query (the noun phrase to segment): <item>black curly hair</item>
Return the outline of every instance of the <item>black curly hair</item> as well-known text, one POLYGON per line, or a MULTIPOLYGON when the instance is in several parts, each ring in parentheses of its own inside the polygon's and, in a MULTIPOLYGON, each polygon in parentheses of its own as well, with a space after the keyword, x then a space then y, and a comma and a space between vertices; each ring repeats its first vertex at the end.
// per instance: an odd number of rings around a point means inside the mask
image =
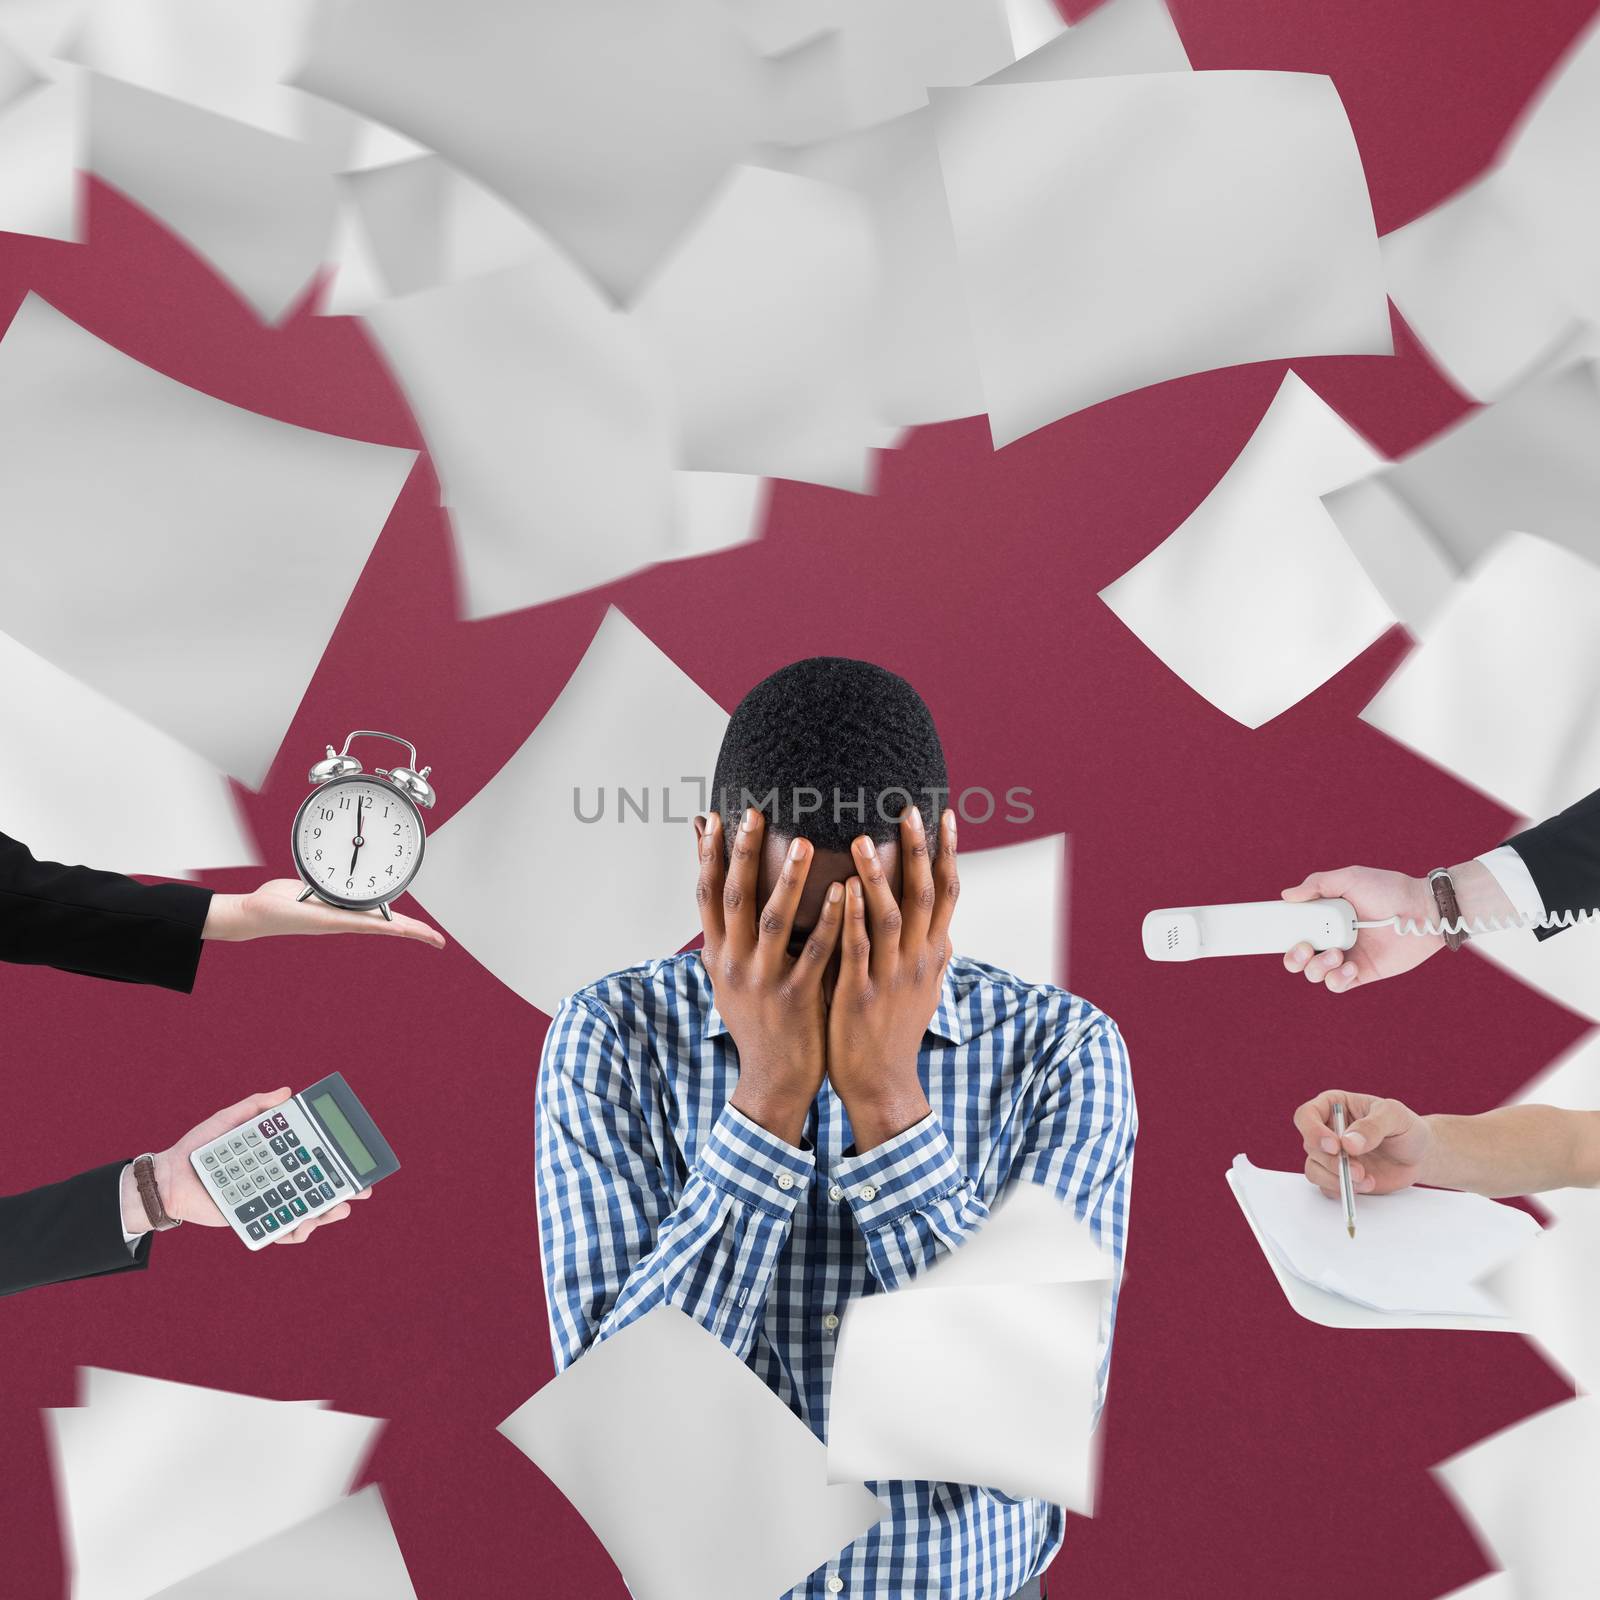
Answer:
POLYGON ((761 810, 772 830, 785 837, 802 836, 822 850, 845 850, 863 832, 880 844, 898 836, 899 815, 913 803, 921 808, 931 846, 937 847, 937 821, 949 792, 944 752, 928 706, 907 681, 879 666, 850 658, 812 657, 789 664, 761 681, 746 694, 730 718, 716 763, 711 801, 722 817, 725 839, 731 839, 747 805, 761 810))

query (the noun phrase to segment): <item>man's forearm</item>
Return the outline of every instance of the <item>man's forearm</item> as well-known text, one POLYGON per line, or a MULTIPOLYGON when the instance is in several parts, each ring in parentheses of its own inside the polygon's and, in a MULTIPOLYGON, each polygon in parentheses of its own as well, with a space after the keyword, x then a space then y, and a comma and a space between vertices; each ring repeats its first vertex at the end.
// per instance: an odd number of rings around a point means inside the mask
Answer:
POLYGON ((1495 1197, 1517 1196, 1566 1187, 1600 1186, 1600 1112, 1582 1112, 1535 1105, 1503 1108, 1476 1116, 1431 1115, 1425 1118, 1433 1137, 1418 1180, 1429 1185, 1465 1190, 1495 1197))

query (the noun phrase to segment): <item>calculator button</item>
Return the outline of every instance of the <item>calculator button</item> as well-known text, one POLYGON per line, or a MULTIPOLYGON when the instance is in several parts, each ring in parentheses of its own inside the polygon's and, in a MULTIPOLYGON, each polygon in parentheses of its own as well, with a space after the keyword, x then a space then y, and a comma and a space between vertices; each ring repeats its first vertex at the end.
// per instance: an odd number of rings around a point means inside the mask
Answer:
POLYGON ((316 1183, 322 1183, 326 1177, 320 1167, 313 1165, 309 1169, 312 1180, 316 1183))
POLYGON ((298 1190, 303 1191, 314 1188, 314 1184, 310 1175, 303 1170, 295 1174, 294 1181, 298 1190))
POLYGON ((294 1219, 293 1214, 287 1205, 280 1205, 275 1212, 276 1217, 280 1224, 291 1225, 294 1219))
POLYGON ((236 1202, 239 1197, 238 1191, 228 1184, 224 1184, 220 1186, 220 1193, 223 1199, 231 1203, 236 1202))
POLYGON ((260 1219, 262 1225, 269 1234, 278 1231, 280 1224, 275 1214, 268 1212, 260 1219))
POLYGON ((308 1208, 305 1201, 297 1195, 291 1199, 290 1204, 296 1216, 307 1216, 308 1208))
POLYGON ((324 1201, 331 1203, 334 1198, 333 1190, 329 1184, 325 1182, 320 1187, 319 1193, 324 1201))
POLYGON ((264 1202, 250 1198, 236 1208, 235 1214, 241 1222, 249 1222, 263 1214, 267 1208, 264 1202))
POLYGON ((208 1150, 202 1157, 202 1162, 205 1167, 210 1168, 215 1167, 217 1163, 217 1157, 208 1150))
POLYGON ((285 1169, 292 1172, 296 1170, 300 1164, 298 1159, 293 1152, 290 1152, 283 1157, 283 1165, 285 1169))
POLYGON ((282 1136, 274 1135, 270 1141, 270 1147, 272 1151, 279 1155, 285 1153, 287 1146, 286 1142, 282 1136))
POLYGON ((275 1129, 280 1132, 284 1132, 288 1130, 289 1126, 287 1119, 282 1113, 276 1113, 272 1119, 275 1129))
POLYGON ((261 1222, 252 1221, 247 1224, 248 1235, 252 1241, 260 1241, 264 1236, 264 1229, 261 1222))
POLYGON ((253 1155, 247 1154, 242 1158, 241 1165, 246 1172, 251 1172, 257 1168, 257 1161, 253 1155))
POLYGON ((245 1142, 242 1135, 234 1136, 230 1139, 230 1148, 237 1153, 242 1153, 245 1148, 245 1142))
POLYGON ((299 1146, 301 1142, 297 1134, 291 1130, 283 1135, 290 1146, 299 1146))
POLYGON ((250 1129, 245 1132, 244 1137, 247 1144, 252 1146, 259 1145, 261 1141, 261 1134, 255 1129, 250 1129))
POLYGON ((284 1177, 284 1170, 281 1164, 274 1160, 270 1165, 268 1169, 271 1176, 279 1178, 284 1177))

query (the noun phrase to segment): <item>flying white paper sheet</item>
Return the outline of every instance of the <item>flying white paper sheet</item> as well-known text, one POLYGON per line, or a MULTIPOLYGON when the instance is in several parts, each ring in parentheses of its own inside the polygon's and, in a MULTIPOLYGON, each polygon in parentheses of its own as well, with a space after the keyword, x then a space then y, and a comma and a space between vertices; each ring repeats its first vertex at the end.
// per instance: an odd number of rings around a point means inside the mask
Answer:
POLYGON ((133 874, 185 877, 201 869, 251 864, 256 855, 224 778, 199 755, 0 633, 0 751, 0 814, 6 832, 26 842, 36 857, 133 874), (106 772, 118 774, 118 804, 105 805, 101 788, 106 772))
POLYGON ((1600 725, 1593 712, 1600 699, 1600 568, 1567 550, 1529 534, 1509 534, 1479 563, 1438 614, 1423 643, 1410 654, 1361 713, 1362 719, 1523 816, 1546 817, 1600 787, 1600 725))
POLYGON ((1005 7, 1015 55, 1021 59, 1065 31, 1067 26, 1053 0, 1006 0, 1005 7))
POLYGON ((1570 1600, 1591 1590, 1600 1553, 1600 1524, 1594 1516, 1594 1485, 1600 1481, 1600 1401, 1583 1396, 1557 1405, 1484 1440, 1432 1469, 1461 1512, 1510 1578, 1517 1600, 1570 1600))
POLYGON ((836 1481, 906 1479, 974 1483, 1092 1514, 1095 1459, 1093 1436, 1103 1284, 1083 1283, 992 1284, 980 1291, 938 1288, 870 1295, 851 1303, 841 1325, 830 1390, 828 1459, 829 1475, 836 1481))
POLYGON ((251 787, 259 786, 414 459, 414 452, 317 433, 232 406, 161 375, 96 338, 31 294, 0 341, 0 479, 6 486, 9 526, 27 533, 0 542, 0 628, 48 660, 148 720, 251 787))
POLYGON ((776 55, 789 51, 836 27, 845 14, 845 0, 724 0, 756 47, 765 55, 776 55))
POLYGON ((1540 376, 1488 407, 1475 411, 1392 466, 1376 480, 1407 508, 1460 571, 1475 563, 1507 529, 1540 535, 1600 561, 1600 452, 1594 444, 1600 433, 1600 364, 1585 359, 1540 376))
POLYGON ((675 512, 672 557, 691 557, 712 553, 758 538, 769 501, 764 478, 733 474, 700 472, 674 472, 673 477, 675 512))
POLYGON ((84 164, 83 93, 79 74, 65 70, 56 79, 24 93, 0 114, 0 231, 74 242, 79 236, 78 199, 78 169, 84 164))
MULTIPOLYGON (((1066 32, 1039 38, 1017 62, 985 80, 991 84, 1036 82, 1138 73, 1189 72, 1190 61, 1163 0, 1107 0, 1066 32)), ((1009 0, 1014 13, 1024 3, 1054 11, 1052 0, 1009 0)))
POLYGON ((1245 362, 1317 354, 1389 354, 1389 316, 1371 210, 1354 135, 1328 78, 1290 73, 1172 72, 1052 83, 1007 84, 934 94, 941 158, 996 446, 1101 400, 1185 374, 1245 362))
POLYGON ((688 820, 703 806, 704 790, 728 716, 620 612, 611 607, 556 703, 499 773, 428 839, 428 871, 419 891, 428 912, 486 967, 528 1002, 553 1015, 563 997, 604 974, 681 947, 693 929, 697 862, 688 820))
POLYGON ((1568 336, 1578 313, 1549 273, 1536 242, 1491 175, 1473 184, 1380 241, 1388 292, 1411 328, 1467 396, 1485 402, 1496 398, 1527 375, 1549 349, 1568 336))
POLYGON ((186 239, 269 322, 278 320, 302 294, 326 256, 337 206, 333 173, 307 145, 109 77, 90 76, 90 164, 95 173, 186 239))
POLYGON ((298 84, 415 138, 488 185, 544 229, 617 298, 626 300, 706 201, 729 165, 740 158, 757 135, 766 66, 722 0, 589 0, 584 4, 529 6, 518 0, 459 0, 445 8, 426 0, 346 0, 321 6, 298 84))
POLYGON ((341 257, 330 313, 362 311, 375 300, 454 283, 511 266, 548 257, 553 251, 544 236, 504 201, 439 158, 426 154, 344 175, 341 185, 347 209, 356 219, 351 231, 360 237, 359 251, 370 254, 381 287, 363 299, 344 282, 346 261, 341 257))
POLYGON ((650 563, 671 547, 673 445, 668 395, 632 326, 558 250, 545 244, 539 260, 372 306, 367 321, 417 416, 451 516, 462 573, 466 616, 474 618, 518 610, 607 582, 650 563))
POLYGON ((679 414, 684 465, 692 469, 800 479, 860 491, 868 487, 869 451, 884 425, 874 403, 875 381, 869 350, 870 317, 877 286, 877 258, 867 209, 855 192, 759 167, 739 167, 698 223, 640 294, 631 319, 668 374, 679 414))
POLYGON ((344 1600, 416 1600, 415 1592, 377 1485, 371 1485, 251 1548, 160 1591, 152 1600, 276 1600, 283 1596, 286 1573, 312 1579, 318 1592, 344 1600))
POLYGON ((987 1220, 956 1249, 943 1254, 896 1292, 909 1293, 929 1289, 981 1289, 995 1285, 1074 1283, 1108 1280, 1113 1276, 1113 1262, 1094 1242, 1091 1231, 1053 1191, 1035 1182, 1014 1183, 995 1202, 987 1220))
MULTIPOLYGON (((1486 1286, 1506 1307, 1522 1328, 1577 1385, 1591 1393, 1600 1390, 1600 1272, 1600 1191, 1574 1188, 1559 1191, 1557 1219, 1488 1281, 1486 1286)), ((1592 1114, 1600 1120, 1600 1106, 1592 1114)))
POLYGON ((1473 1194, 1414 1187, 1390 1195, 1357 1197, 1357 1237, 1348 1237, 1342 1211, 1300 1173, 1258 1169, 1242 1155, 1236 1157, 1232 1168, 1244 1203, 1281 1264, 1307 1283, 1377 1311, 1422 1312, 1459 1316, 1499 1314, 1503 1309, 1477 1285, 1477 1280, 1507 1260, 1540 1230, 1529 1214, 1473 1194))
POLYGON ((828 1485, 824 1447, 745 1364, 674 1306, 662 1306, 595 1346, 503 1422, 499 1430, 551 1477, 584 1518, 619 1567, 635 1600, 747 1600, 784 1593, 882 1519, 884 1507, 860 1485, 828 1485))
POLYGON ((1397 496, 1380 475, 1360 479, 1322 497, 1324 508, 1376 589, 1395 616, 1415 637, 1422 637, 1451 594, 1460 576, 1460 568, 1413 512, 1397 496))
POLYGON ((0 0, 0 35, 35 61, 56 55, 81 22, 89 0, 0 0))
MULTIPOLYGON (((50 80, 33 67, 28 55, 5 38, 4 33, 0 31, 0 113, 7 109, 26 93, 50 80)), ((0 10, 0 27, 3 27, 4 12, 0 10)))
POLYGON ((65 46, 68 58, 95 71, 288 138, 303 135, 302 109, 307 97, 284 83, 304 51, 312 0, 123 0, 95 0, 65 46))
POLYGON ((1065 984, 1067 836, 1058 834, 1015 845, 963 852, 960 866, 961 888, 960 911, 952 931, 960 953, 1009 972, 1030 983, 1065 984))
POLYGON ((1381 1311, 1362 1305, 1297 1277, 1284 1263, 1248 1205, 1237 1166, 1226 1173, 1226 1181, 1287 1302, 1297 1314, 1320 1325, 1340 1329, 1409 1329, 1515 1333, 1521 1330, 1515 1320, 1498 1309, 1492 1314, 1451 1314, 1381 1311))
POLYGON ((865 130, 784 154, 780 164, 796 174, 851 189, 861 197, 870 220, 878 262, 877 288, 867 336, 876 371, 875 383, 881 415, 899 425, 912 426, 982 413, 984 401, 939 161, 932 112, 926 107, 865 130))
POLYGON ((74 1575, 73 1600, 140 1600, 325 1509, 346 1493, 382 1424, 373 1419, 123 1374, 94 1374, 82 1407, 43 1411, 53 1448, 62 1520, 74 1575), (129 1454, 137 1452, 141 1470, 128 1472, 129 1454))
POLYGON ((1532 370, 1573 321, 1600 322, 1600 222, 1592 202, 1595 148, 1600 140, 1600 22, 1587 27, 1534 95, 1486 174, 1431 211, 1383 240, 1390 292, 1407 320, 1461 387, 1475 399, 1493 399, 1532 370))
POLYGON ((1338 531, 1318 497, 1375 470, 1383 458, 1294 374, 1289 372, 1245 448, 1197 510, 1145 559, 1100 593, 1103 600, 1138 637, 1195 691, 1247 727, 1257 727, 1309 694, 1385 632, 1395 618, 1338 531))

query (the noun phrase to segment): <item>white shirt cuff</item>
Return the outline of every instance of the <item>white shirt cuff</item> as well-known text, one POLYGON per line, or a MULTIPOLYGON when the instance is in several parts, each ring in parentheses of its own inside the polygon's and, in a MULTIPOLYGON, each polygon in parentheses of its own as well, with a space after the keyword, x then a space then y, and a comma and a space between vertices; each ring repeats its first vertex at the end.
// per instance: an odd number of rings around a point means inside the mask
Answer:
MULTIPOLYGON (((121 1181, 119 1177, 118 1194, 118 1220, 124 1240, 131 1254, 136 1253, 141 1235, 128 1233, 121 1219, 121 1181)), ((127 1175, 131 1170, 131 1163, 123 1169, 123 1176, 127 1175)))
POLYGON ((1511 903, 1517 916, 1529 922, 1538 922, 1544 919, 1548 910, 1525 862, 1511 845, 1503 845, 1475 858, 1488 870, 1511 903))

